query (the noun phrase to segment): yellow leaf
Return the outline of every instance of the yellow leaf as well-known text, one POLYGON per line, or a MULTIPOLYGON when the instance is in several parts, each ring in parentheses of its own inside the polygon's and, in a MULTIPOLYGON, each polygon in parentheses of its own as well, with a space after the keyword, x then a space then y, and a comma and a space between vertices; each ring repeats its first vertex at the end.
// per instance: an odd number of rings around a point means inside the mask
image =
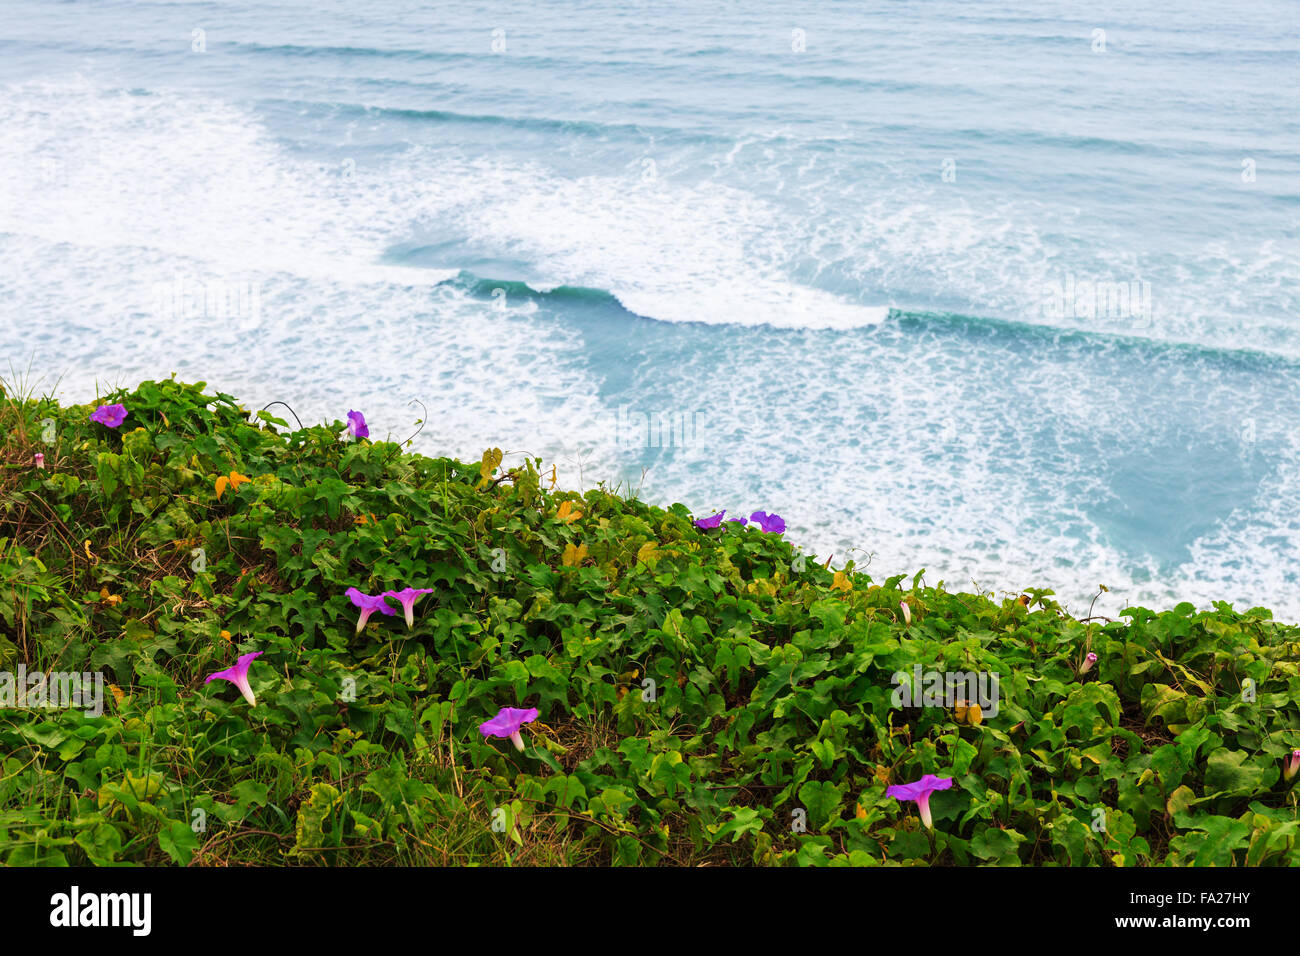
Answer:
POLYGON ((860 819, 866 819, 868 815, 866 808, 859 804, 858 803, 856 810, 856 817, 860 819))
POLYGON ((481 478, 478 487, 482 488, 489 482, 493 472, 500 464, 503 458, 503 454, 500 448, 493 447, 484 451, 480 466, 480 474, 481 478))
POLYGON ((222 496, 226 488, 229 484, 229 480, 227 476, 221 475, 215 481, 215 488, 216 496, 219 500, 222 496))
POLYGON ((853 589, 852 583, 847 575, 841 571, 835 571, 831 590, 841 590, 847 592, 853 589))
POLYGON ((650 565, 656 562, 661 557, 662 553, 657 547, 657 542, 653 541, 648 541, 639 548, 637 555, 637 561, 650 565))
POLYGON ((251 482, 250 478, 232 470, 229 477, 231 492, 237 491, 240 484, 251 482))
POLYGON ((87 540, 84 543, 84 551, 89 562, 93 563, 97 560, 90 550, 91 541, 87 540))
POLYGON ((220 637, 227 642, 231 642, 231 635, 229 631, 223 629, 220 633, 220 637))
POLYGON ((101 588, 100 594, 101 600, 110 605, 114 606, 122 602, 121 596, 110 594, 106 586, 101 588))
POLYGON ((569 542, 564 551, 562 557, 562 565, 568 567, 577 567, 588 555, 587 548, 585 544, 575 548, 573 544, 569 542))
POLYGON ((119 708, 126 695, 119 686, 115 684, 110 684, 109 688, 119 708))
POLYGON ((569 523, 582 517, 582 513, 574 508, 572 502, 566 500, 562 502, 557 512, 557 516, 558 520, 569 523))
POLYGON ((1168 799, 1166 805, 1166 811, 1171 816, 1179 812, 1188 810, 1196 800, 1195 793, 1188 787, 1184 785, 1175 789, 1168 799))

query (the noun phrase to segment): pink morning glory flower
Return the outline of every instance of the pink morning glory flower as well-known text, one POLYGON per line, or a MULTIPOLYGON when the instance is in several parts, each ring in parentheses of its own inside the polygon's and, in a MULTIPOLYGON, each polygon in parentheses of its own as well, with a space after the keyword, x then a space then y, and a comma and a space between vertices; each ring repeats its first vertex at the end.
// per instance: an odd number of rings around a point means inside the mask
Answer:
POLYGON ((786 525, 783 519, 775 513, 771 514, 761 511, 756 511, 750 516, 752 521, 759 525, 763 532, 767 533, 782 534, 786 529, 786 525))
POLYGON ((1300 749, 1294 749, 1291 755, 1290 759, 1283 772, 1284 780, 1288 781, 1295 777, 1300 770, 1300 749))
POLYGON ((263 652, 254 652, 240 656, 234 666, 225 670, 214 673, 205 679, 205 684, 217 679, 222 679, 234 683, 251 706, 256 706, 256 701, 247 677, 247 673, 253 660, 262 655, 263 652))
POLYGON ((111 428, 116 428, 120 426, 128 414, 125 406, 121 404, 100 405, 90 414, 89 419, 111 428))
POLYGON ((396 613, 384 600, 384 595, 374 596, 364 594, 354 587, 350 587, 345 593, 351 600, 354 605, 361 609, 355 633, 360 633, 364 627, 371 613, 377 611, 390 616, 396 613))
POLYGON ((392 597, 397 600, 403 607, 408 628, 413 627, 413 608, 416 601, 425 594, 433 593, 433 589, 429 588, 417 589, 408 587, 400 591, 386 591, 381 595, 380 599, 392 597))
POLYGON ((524 751, 524 745, 520 730, 523 724, 535 721, 540 713, 535 707, 526 709, 503 707, 495 717, 479 725, 479 732, 486 737, 490 736, 510 739, 518 751, 524 751))
POLYGON ((726 512, 724 508, 724 510, 706 518, 694 520, 695 527, 702 529, 714 529, 719 527, 726 512))
POLYGON ((1095 664, 1098 659, 1097 654, 1091 652, 1086 655, 1084 664, 1080 667, 1080 675, 1087 673, 1095 664))
POLYGON ((886 796, 891 796, 901 801, 916 801, 922 821, 928 829, 932 829, 932 820, 929 804, 930 795, 935 791, 951 789, 952 779, 926 774, 918 781, 910 784, 890 786, 886 791, 886 796))
POLYGON ((33 455, 34 464, 37 469, 44 470, 45 468, 45 457, 43 453, 38 452, 33 455))
POLYGON ((350 410, 347 415, 348 421, 348 434, 354 438, 369 438, 369 431, 364 416, 360 411, 350 410))

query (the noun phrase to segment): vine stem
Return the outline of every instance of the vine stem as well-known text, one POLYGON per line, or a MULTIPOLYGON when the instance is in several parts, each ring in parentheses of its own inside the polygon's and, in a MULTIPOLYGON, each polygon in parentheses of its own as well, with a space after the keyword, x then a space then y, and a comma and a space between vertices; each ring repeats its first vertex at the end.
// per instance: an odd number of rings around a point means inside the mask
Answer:
POLYGON ((258 411, 266 410, 276 405, 281 405, 288 409, 297 422, 300 430, 304 427, 296 413, 287 403, 280 401, 273 401, 258 411))

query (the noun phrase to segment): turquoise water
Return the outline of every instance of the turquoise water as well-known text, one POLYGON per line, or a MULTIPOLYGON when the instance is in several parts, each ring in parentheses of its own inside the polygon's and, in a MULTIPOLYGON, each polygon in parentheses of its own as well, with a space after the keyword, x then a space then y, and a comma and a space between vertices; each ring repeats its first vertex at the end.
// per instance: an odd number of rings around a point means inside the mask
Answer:
POLYGON ((1032 4, 1032 14, 985 2, 558 4, 522 11, 515 4, 4 2, 0 30, 0 357, 81 402, 100 388, 178 372, 259 404, 287 400, 306 421, 364 409, 375 434, 406 438, 427 406, 419 448, 476 458, 487 445, 546 458, 569 487, 619 483, 656 502, 684 501, 699 513, 777 511, 810 552, 885 574, 928 568, 928 580, 1001 590, 1050 585, 1082 611, 1099 583, 1111 587, 1096 608, 1224 599, 1300 618, 1300 498, 1300 20, 1295 3, 1032 4))

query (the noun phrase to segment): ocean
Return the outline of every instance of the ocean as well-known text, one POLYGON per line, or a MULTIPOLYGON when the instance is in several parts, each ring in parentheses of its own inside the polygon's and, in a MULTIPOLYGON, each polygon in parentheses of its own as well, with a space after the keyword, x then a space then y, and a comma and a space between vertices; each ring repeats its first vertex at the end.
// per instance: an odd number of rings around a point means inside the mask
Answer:
POLYGON ((566 488, 615 487, 661 505, 682 501, 697 515, 779 512, 806 553, 883 577, 925 569, 926 583, 1003 592, 1046 586, 1080 615, 1103 584, 1094 613, 1222 600, 1300 621, 1300 9, 1296 1, 1127 3, 827 2, 504 3, 0 1, 0 373, 25 373, 68 402, 171 373, 234 395, 253 408, 282 400, 306 423, 364 411, 373 435, 472 460, 497 445, 510 464, 541 456, 566 488))

